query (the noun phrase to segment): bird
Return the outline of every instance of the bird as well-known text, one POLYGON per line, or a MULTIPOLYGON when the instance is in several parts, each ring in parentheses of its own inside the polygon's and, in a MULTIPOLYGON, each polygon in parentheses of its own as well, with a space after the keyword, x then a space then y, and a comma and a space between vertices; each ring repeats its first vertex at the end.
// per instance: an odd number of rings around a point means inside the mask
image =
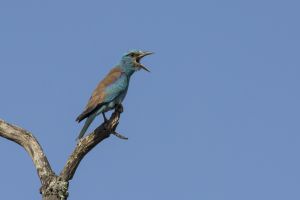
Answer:
POLYGON ((143 57, 153 54, 153 52, 147 51, 135 50, 131 50, 123 55, 119 63, 113 68, 110 71, 106 76, 97 86, 93 92, 84 110, 76 119, 79 124, 82 120, 86 119, 85 123, 78 136, 76 140, 80 140, 84 135, 88 128, 97 115, 102 114, 105 123, 107 120, 105 113, 116 108, 116 106, 120 105, 124 99, 127 93, 130 80, 131 76, 137 71, 142 69, 150 73, 149 69, 142 64, 140 62, 143 57))

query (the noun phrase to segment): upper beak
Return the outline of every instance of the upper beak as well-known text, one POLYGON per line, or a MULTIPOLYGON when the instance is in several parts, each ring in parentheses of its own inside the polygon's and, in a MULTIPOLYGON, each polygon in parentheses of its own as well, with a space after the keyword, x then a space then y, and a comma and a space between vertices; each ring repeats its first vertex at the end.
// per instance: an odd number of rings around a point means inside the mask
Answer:
MULTIPOLYGON (((155 52, 146 51, 144 52, 142 52, 139 57, 139 59, 140 59, 148 55, 150 55, 154 53, 155 52)), ((140 64, 140 67, 146 71, 150 72, 151 71, 144 66, 145 65, 140 64)))
POLYGON ((141 58, 145 56, 153 54, 155 52, 145 51, 143 52, 142 53, 140 57, 141 57, 141 58))

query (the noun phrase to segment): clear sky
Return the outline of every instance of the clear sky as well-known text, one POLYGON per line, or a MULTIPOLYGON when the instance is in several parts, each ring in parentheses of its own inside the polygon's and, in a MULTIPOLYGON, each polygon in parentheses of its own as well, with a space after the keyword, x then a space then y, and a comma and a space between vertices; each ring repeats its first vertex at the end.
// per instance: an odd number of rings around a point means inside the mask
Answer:
MULTIPOLYGON (((162 199, 183 200, 267 200, 300 200, 300 162, 299 158, 300 144, 300 96, 299 92, 300 80, 300 24, 299 1, 256 0, 248 1, 227 0, 179 1, 137 1, 91 1, 63 0, 41 1, 1 0, 0 5, 0 69, 1 79, 0 118, 23 127, 33 132, 42 145, 55 171, 60 171, 74 147, 76 138, 82 125, 75 122, 75 118, 80 114, 96 85, 119 60, 123 53, 131 49, 151 50, 157 53, 142 60, 153 72, 140 71, 133 76, 127 97, 124 102, 124 111, 118 128, 119 132, 130 138, 127 142, 112 136, 99 145, 83 160, 70 184, 70 200, 94 199, 117 200, 158 200, 162 199)), ((11 142, 0 138, 0 177, 1 199, 39 199, 40 183, 31 160, 22 148, 11 142)), ((102 122, 101 116, 94 123, 94 127, 102 122)))

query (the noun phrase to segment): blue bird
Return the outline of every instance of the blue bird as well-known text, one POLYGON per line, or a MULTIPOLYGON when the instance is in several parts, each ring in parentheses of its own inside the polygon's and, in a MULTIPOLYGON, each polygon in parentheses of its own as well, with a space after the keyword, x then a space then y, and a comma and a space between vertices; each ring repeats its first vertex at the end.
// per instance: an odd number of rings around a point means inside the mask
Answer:
POLYGON ((82 138, 86 131, 97 115, 102 114, 105 122, 107 120, 105 116, 105 112, 114 109, 117 105, 121 104, 125 97, 128 89, 130 79, 133 73, 141 69, 143 69, 149 72, 149 70, 143 65, 140 62, 142 58, 153 53, 148 51, 131 51, 125 54, 121 59, 120 63, 110 71, 106 77, 100 82, 92 94, 86 106, 84 111, 77 117, 76 121, 80 122, 86 118, 87 118, 83 127, 78 137, 78 139, 82 138))

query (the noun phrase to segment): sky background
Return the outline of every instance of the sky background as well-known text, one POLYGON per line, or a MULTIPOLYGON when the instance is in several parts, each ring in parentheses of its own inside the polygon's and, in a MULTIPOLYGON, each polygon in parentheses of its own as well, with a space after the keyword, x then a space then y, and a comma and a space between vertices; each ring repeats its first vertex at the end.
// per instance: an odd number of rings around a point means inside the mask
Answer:
MULTIPOLYGON (((151 200, 155 199, 190 200, 284 200, 300 200, 300 162, 299 158, 300 144, 300 96, 299 92, 300 80, 300 24, 299 1, 256 0, 250 1, 227 0, 179 1, 140 0, 118 1, 90 1, 64 0, 41 1, 1 0, 0 5, 0 69, 1 79, 0 118, 29 130, 38 138, 54 170, 59 173, 75 145, 75 140, 82 126, 74 121, 77 115, 81 113, 96 85, 119 60, 124 53, 131 49, 154 50, 155 55, 144 58, 143 63, 150 68, 151 74, 141 71, 133 75, 128 94, 124 102, 124 111, 118 128, 119 132, 130 138, 127 142, 112 136, 97 146, 81 163, 69 187, 70 200, 95 199, 118 200, 151 200)), ((40 183, 31 160, 24 150, 12 142, 0 138, 0 177, 1 199, 40 199, 40 183)), ((102 123, 102 116, 94 122, 93 127, 102 123)))

